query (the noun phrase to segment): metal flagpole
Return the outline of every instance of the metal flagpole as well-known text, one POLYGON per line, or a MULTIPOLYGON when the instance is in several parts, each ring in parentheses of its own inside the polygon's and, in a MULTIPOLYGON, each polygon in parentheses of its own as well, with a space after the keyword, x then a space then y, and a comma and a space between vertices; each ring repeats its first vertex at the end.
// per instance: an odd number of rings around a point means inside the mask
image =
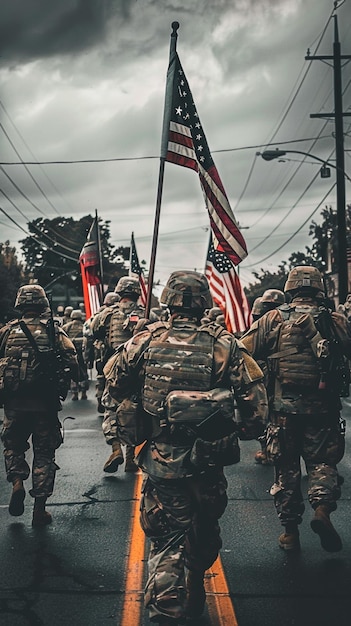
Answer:
POLYGON ((96 228, 97 234, 97 242, 99 258, 100 274, 101 284, 101 288, 100 292, 101 300, 100 304, 102 304, 104 297, 104 278, 103 273, 102 254, 101 243, 100 230, 99 226, 97 208, 95 211, 96 228))
POLYGON ((179 22, 173 22, 170 45, 169 64, 167 77, 162 136, 159 174, 154 227, 151 256, 149 269, 148 280, 147 298, 145 308, 145 317, 148 318, 150 311, 155 265, 157 246, 161 206, 163 186, 165 162, 166 158, 168 141, 173 90, 174 62, 176 53, 177 33, 179 26, 179 22))

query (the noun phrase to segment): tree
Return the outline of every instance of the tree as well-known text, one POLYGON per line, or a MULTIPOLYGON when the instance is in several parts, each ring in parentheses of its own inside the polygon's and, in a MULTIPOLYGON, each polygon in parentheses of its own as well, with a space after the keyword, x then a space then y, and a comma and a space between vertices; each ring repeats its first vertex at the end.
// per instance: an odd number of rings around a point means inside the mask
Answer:
MULTIPOLYGON (((312 265, 316 267, 324 274, 326 271, 329 251, 333 251, 337 245, 337 213, 332 207, 328 206, 321 211, 322 221, 319 225, 314 221, 310 224, 309 233, 313 240, 312 247, 306 246, 305 252, 295 252, 290 255, 288 261, 284 261, 280 264, 276 273, 272 273, 267 271, 262 268, 260 272, 253 272, 256 279, 256 283, 251 283, 244 289, 251 304, 258 297, 262 295, 265 290, 269 288, 275 288, 283 290, 288 272, 294 267, 298 265, 312 265)), ((347 243, 351 250, 351 205, 347 205, 346 211, 347 243)), ((331 258, 331 272, 337 271, 334 255, 332 253, 331 258)))
MULTIPOLYGON (((67 303, 71 290, 82 297, 82 287, 80 279, 79 256, 85 242, 93 220, 93 216, 87 215, 78 220, 72 218, 58 217, 52 220, 40 218, 28 223, 28 229, 31 235, 20 241, 25 261, 26 271, 31 273, 34 279, 45 288, 51 287, 60 288, 63 301, 67 303)), ((114 287, 120 277, 126 274, 124 263, 129 254, 129 248, 120 247, 116 248, 110 243, 110 222, 99 220, 102 261, 104 280, 109 289, 114 287)))
POLYGON ((14 311, 13 306, 18 289, 23 283, 24 278, 22 265, 18 261, 15 248, 10 246, 9 240, 4 243, 0 243, 0 319, 1 323, 5 322, 14 317, 14 311))

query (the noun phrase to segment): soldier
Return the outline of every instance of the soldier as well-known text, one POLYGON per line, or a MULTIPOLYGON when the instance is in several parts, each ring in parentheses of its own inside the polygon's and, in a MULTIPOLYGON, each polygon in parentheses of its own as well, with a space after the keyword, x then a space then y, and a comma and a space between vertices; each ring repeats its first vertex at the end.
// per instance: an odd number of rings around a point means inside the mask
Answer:
POLYGON ((71 306, 66 306, 64 310, 63 319, 63 325, 69 323, 71 319, 71 314, 73 310, 73 307, 71 306))
POLYGON ((344 453, 344 441, 340 411, 341 407, 340 396, 348 394, 348 364, 345 359, 351 357, 351 329, 344 316, 326 308, 324 302, 324 288, 320 272, 313 266, 298 266, 290 271, 284 289, 291 297, 291 302, 269 312, 253 324, 242 340, 256 360, 265 360, 274 383, 270 421, 267 430, 267 455, 275 464, 275 482, 271 489, 277 513, 284 530, 279 539, 279 546, 285 550, 300 550, 299 527, 305 509, 301 492, 301 477, 300 460, 304 458, 308 479, 308 500, 314 511, 311 527, 313 531, 319 535, 322 547, 327 551, 334 552, 342 549, 341 539, 330 521, 330 513, 336 510, 340 492, 340 482, 336 467, 344 453))
POLYGON ((171 319, 149 324, 145 330, 135 335, 118 350, 104 368, 107 379, 105 394, 116 409, 117 431, 126 433, 126 424, 120 429, 123 403, 137 395, 139 381, 142 406, 151 423, 151 431, 137 459, 138 464, 146 475, 142 490, 141 525, 151 544, 148 563, 149 575, 145 591, 145 606, 149 609, 151 621, 162 626, 173 626, 186 617, 197 618, 203 613, 205 602, 204 573, 215 561, 222 543, 218 521, 227 506, 226 481, 222 466, 238 462, 240 454, 237 432, 244 438, 255 438, 263 431, 267 407, 267 400, 260 369, 233 335, 214 322, 201 325, 205 308, 212 306, 207 278, 198 272, 178 272, 171 274, 161 296, 161 302, 169 306, 171 319), (234 423, 234 393, 240 410, 242 425, 234 423), (217 417, 208 420, 205 428, 205 420, 210 414, 217 417))
POLYGON ((64 399, 68 391, 71 378, 77 378, 77 359, 74 345, 58 325, 53 325, 48 300, 42 286, 32 284, 21 287, 18 291, 14 307, 23 316, 6 324, 0 331, 0 354, 1 358, 0 375, 0 384, 4 408, 4 419, 1 437, 3 443, 7 480, 14 485, 9 506, 9 513, 14 516, 21 516, 24 511, 25 488, 22 482, 29 477, 30 469, 25 458, 25 452, 29 449, 28 438, 32 436, 33 455, 32 470, 32 488, 29 492, 34 499, 34 507, 32 525, 38 527, 50 524, 52 520, 50 513, 45 508, 47 498, 52 495, 56 471, 58 467, 55 462, 55 451, 63 442, 57 413, 61 408, 60 399, 64 399))
POLYGON ((96 379, 96 391, 95 395, 97 399, 98 405, 97 409, 99 413, 104 413, 104 408, 101 403, 101 399, 105 384, 105 378, 103 374, 103 364, 105 356, 105 348, 102 340, 98 339, 94 339, 93 329, 93 325, 98 323, 97 320, 100 316, 107 316, 112 314, 112 308, 120 299, 119 295, 114 292, 109 292, 105 295, 103 303, 97 313, 84 322, 83 327, 83 354, 84 360, 88 369, 92 369, 95 361, 95 366, 97 374, 96 379))
MULTIPOLYGON (((253 306, 252 313, 254 321, 258 319, 268 311, 272 310, 285 303, 285 294, 281 290, 275 289, 268 289, 263 293, 262 297, 256 299, 253 306)), ((270 461, 267 459, 266 448, 266 436, 264 433, 259 439, 261 449, 256 452, 254 457, 255 463, 263 465, 271 465, 270 461)), ((267 368, 264 362, 260 361, 259 364, 265 375, 265 382, 269 400, 270 398, 270 383, 267 368)))
MULTIPOLYGON (((104 352, 103 365, 119 346, 132 336, 134 330, 139 320, 145 316, 145 309, 137 304, 141 291, 138 279, 125 276, 120 279, 115 289, 120 299, 112 308, 112 310, 104 312, 93 320, 92 329, 94 339, 102 342, 104 352)), ((111 473, 118 471, 118 467, 124 462, 123 452, 116 431, 115 413, 106 407, 102 427, 106 443, 112 447, 112 452, 103 467, 104 472, 111 473)), ((125 472, 137 472, 137 467, 134 462, 134 447, 126 446, 126 453, 125 472)))
POLYGON ((81 395, 81 400, 87 400, 87 392, 89 388, 89 381, 87 369, 87 364, 83 357, 83 325, 84 327, 83 315, 80 309, 72 309, 70 316, 70 321, 62 326, 63 329, 74 345, 76 349, 78 361, 78 381, 71 380, 71 390, 72 394, 71 399, 76 402, 79 398, 79 392, 81 395))

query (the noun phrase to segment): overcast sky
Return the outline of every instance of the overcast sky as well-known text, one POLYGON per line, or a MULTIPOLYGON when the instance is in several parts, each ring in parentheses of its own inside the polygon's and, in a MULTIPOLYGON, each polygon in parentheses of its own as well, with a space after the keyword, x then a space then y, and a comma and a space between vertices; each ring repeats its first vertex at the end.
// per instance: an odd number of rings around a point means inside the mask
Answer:
MULTIPOLYGON (((111 244, 128 245, 133 230, 139 256, 149 267, 156 201, 165 86, 172 21, 179 21, 177 48, 211 151, 235 215, 243 230, 249 254, 239 267, 243 285, 253 281, 252 270, 275 270, 280 262, 309 244, 308 231, 312 220, 320 221, 320 212, 325 205, 336 206, 334 169, 330 179, 319 178, 320 163, 310 158, 301 165, 302 155, 288 154, 285 162, 266 162, 255 154, 268 146, 308 152, 324 159, 335 159, 334 119, 311 119, 309 114, 334 111, 333 66, 320 60, 304 61, 309 48, 311 55, 332 55, 334 37, 333 0, 90 0, 3 0, 0 5, 1 162, 100 160, 96 163, 77 163, 27 166, 38 187, 22 165, 2 165, 0 206, 25 230, 27 221, 40 217, 72 216, 77 219, 89 213, 111 221, 111 244)), ((208 220, 196 172, 166 163, 155 277, 162 284, 174 269, 195 269, 203 271, 209 235, 208 220)), ((342 54, 351 54, 351 0, 344 0, 336 10, 342 54)), ((2 213, 0 242, 9 239, 14 246, 26 234, 2 213)), ((351 63, 345 63, 342 70, 343 110, 351 112, 351 63)), ((344 117, 346 172, 351 176, 351 118, 344 117)), ((346 181, 346 200, 350 202, 350 182, 346 181)))

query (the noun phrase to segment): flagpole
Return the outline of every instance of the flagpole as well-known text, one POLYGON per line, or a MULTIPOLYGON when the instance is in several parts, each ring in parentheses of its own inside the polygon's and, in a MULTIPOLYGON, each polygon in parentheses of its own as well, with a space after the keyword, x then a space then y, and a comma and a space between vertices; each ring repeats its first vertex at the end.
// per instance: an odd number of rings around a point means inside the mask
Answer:
POLYGON ((99 304, 102 304, 104 297, 104 279, 103 275, 102 254, 101 243, 100 230, 98 221, 98 217, 97 208, 95 211, 95 215, 97 231, 97 240, 99 259, 100 272, 101 284, 101 303, 99 304))
POLYGON ((180 25, 176 21, 172 23, 172 30, 170 42, 169 64, 166 89, 161 148, 161 152, 158 184, 155 216, 153 237, 151 255, 148 278, 147 298, 145 308, 145 318, 149 316, 151 305, 152 290, 153 284, 158 237, 159 225, 163 187, 165 163, 167 151, 168 135, 170 119, 173 90, 173 85, 174 63, 171 62, 175 59, 177 39, 177 31, 180 25))

